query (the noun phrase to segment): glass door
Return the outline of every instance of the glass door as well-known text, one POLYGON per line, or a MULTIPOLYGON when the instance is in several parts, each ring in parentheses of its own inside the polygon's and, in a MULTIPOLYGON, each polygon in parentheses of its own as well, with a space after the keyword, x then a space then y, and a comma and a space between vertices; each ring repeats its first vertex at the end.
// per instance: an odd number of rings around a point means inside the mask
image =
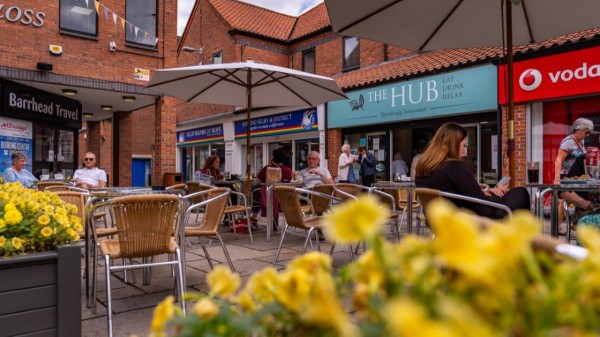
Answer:
POLYGON ((34 125, 34 145, 33 174, 39 178, 43 175, 49 179, 53 178, 55 173, 61 173, 63 178, 72 177, 74 168, 76 167, 75 158, 76 149, 75 144, 75 131, 62 130, 40 125, 34 125))
POLYGON ((375 168, 376 170, 375 178, 375 182, 385 180, 389 180, 387 175, 388 171, 386 161, 388 150, 387 143, 387 138, 385 133, 375 133, 373 134, 367 134, 367 142, 366 146, 367 150, 371 152, 374 156, 376 164, 375 168))
POLYGON ((308 140, 300 140, 295 142, 295 152, 294 165, 293 170, 301 170, 308 167, 308 163, 307 158, 310 151, 319 151, 319 139, 310 139, 308 140))

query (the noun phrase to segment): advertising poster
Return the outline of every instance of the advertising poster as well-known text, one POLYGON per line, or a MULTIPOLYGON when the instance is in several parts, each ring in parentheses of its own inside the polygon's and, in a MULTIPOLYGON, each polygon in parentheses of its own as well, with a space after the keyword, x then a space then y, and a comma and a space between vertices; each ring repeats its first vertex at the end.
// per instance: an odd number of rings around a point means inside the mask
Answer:
POLYGON ((4 117, 0 117, 0 174, 4 173, 4 170, 12 165, 12 161, 11 157, 14 152, 22 152, 27 158, 27 164, 25 168, 32 173, 32 160, 33 156, 32 139, 32 122, 4 117))

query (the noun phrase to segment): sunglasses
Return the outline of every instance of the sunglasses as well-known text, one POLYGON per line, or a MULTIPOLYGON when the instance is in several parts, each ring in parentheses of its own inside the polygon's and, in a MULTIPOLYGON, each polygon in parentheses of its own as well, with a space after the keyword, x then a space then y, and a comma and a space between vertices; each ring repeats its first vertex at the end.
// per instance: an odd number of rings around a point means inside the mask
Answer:
POLYGON ((95 160, 95 158, 84 158, 85 161, 91 161, 95 160))

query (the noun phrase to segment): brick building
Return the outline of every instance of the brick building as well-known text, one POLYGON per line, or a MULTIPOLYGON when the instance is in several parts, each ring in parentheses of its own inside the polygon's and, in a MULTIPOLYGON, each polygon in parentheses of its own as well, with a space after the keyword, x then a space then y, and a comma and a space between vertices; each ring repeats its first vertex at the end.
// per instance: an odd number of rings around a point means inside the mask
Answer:
MULTIPOLYGON (((21 148, 28 155, 32 170, 38 177, 42 172, 70 174, 81 162, 83 153, 88 150, 97 153, 98 165, 109 174, 110 185, 152 184, 161 184, 163 173, 175 171, 175 113, 178 102, 144 88, 153 70, 175 66, 177 42, 176 30, 177 14, 177 1, 108 0, 100 2, 89 0, 32 1, 14 0, 0 5, 0 80, 2 84, 2 94, 0 100, 0 119, 3 125, 18 124, 26 131, 10 141, 21 145, 3 149, 0 160, 3 170, 9 163, 6 159, 15 148, 21 148), (55 108, 44 111, 34 108, 34 103, 55 108), (70 109, 58 111, 59 104, 70 109), (141 163, 141 171, 132 169, 141 163)), ((12 137, 9 130, 2 129, 0 137, 12 137)))
MULTIPOLYGON (((468 159, 478 180, 491 184, 508 171, 506 152, 506 114, 498 95, 498 65, 503 63, 501 48, 478 48, 447 50, 420 53, 368 40, 342 36, 332 32, 325 4, 320 4, 297 17, 289 16, 234 0, 198 0, 178 47, 178 65, 184 65, 242 61, 250 59, 333 77, 350 99, 315 107, 318 118, 318 133, 306 134, 252 135, 254 170, 267 163, 269 150, 276 147, 285 149, 291 156, 287 164, 295 170, 302 168, 302 159, 308 149, 319 149, 324 163, 336 175, 341 144, 348 143, 354 149, 359 145, 366 145, 379 161, 378 179, 389 179, 391 162, 398 151, 409 164, 420 147, 428 141, 439 125, 447 121, 457 121, 469 129, 469 144, 468 159)), ((203 160, 210 153, 221 154, 224 170, 239 174, 244 166, 243 147, 236 137, 237 123, 244 117, 236 114, 233 107, 218 107, 207 105, 184 105, 177 117, 178 143, 178 167, 189 176, 202 166, 203 160), (209 140, 196 135, 219 125, 219 136, 209 140)), ((525 161, 542 160, 543 144, 532 141, 543 122, 537 115, 538 105, 521 101, 515 108, 515 129, 517 173, 513 179, 518 185, 525 183, 525 161)), ((525 48, 516 48, 516 62, 598 45, 598 30, 595 29, 551 40, 525 48)), ((258 120, 283 113, 298 112, 293 109, 270 109, 252 112, 258 120)), ((568 133, 567 109, 562 109, 560 121, 564 123, 562 135, 568 133)))

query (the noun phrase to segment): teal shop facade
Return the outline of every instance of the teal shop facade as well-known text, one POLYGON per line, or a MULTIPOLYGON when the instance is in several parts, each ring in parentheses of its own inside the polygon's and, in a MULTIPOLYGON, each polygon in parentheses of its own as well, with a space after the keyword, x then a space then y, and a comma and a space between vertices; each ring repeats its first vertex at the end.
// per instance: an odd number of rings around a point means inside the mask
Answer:
MULTIPOLYGON (((376 180, 388 180, 391 176, 391 163, 399 154, 409 166, 414 156, 421 151, 441 124, 448 121, 458 122, 469 130, 468 154, 465 159, 476 177, 482 182, 493 183, 500 174, 501 162, 499 158, 500 138, 500 118, 498 104, 498 90, 497 69, 495 65, 488 64, 454 71, 347 92, 348 99, 327 103, 327 130, 341 130, 342 144, 348 143, 353 151, 360 145, 366 146, 375 156, 378 162, 376 180)), ((341 149, 329 149, 330 158, 341 149)))

